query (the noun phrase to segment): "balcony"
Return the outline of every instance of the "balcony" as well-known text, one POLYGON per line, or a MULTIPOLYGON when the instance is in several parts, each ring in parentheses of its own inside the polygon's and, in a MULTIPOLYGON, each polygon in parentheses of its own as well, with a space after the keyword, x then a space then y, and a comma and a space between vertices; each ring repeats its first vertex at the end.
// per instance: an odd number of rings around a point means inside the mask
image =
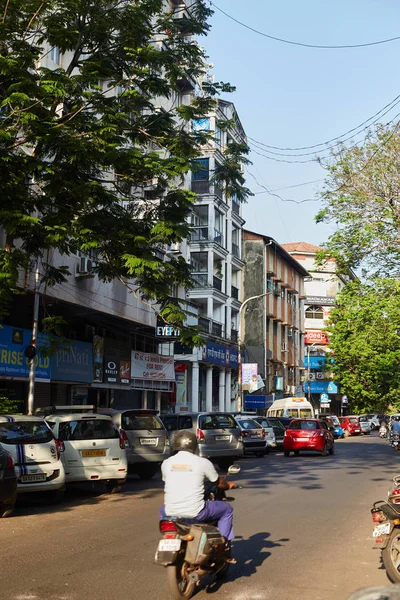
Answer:
POLYGON ((214 187, 214 193, 221 201, 223 198, 223 191, 221 187, 215 184, 214 187))
POLYGON ((211 329, 211 319, 209 319, 205 317, 199 316, 198 320, 198 324, 200 328, 203 333, 209 334, 211 329))
POLYGON ((237 300, 239 300, 239 289, 236 287, 232 285, 231 288, 231 297, 237 300))
POLYGON ((222 232, 215 229, 214 232, 214 242, 218 243, 220 246, 224 247, 224 238, 222 232))
POLYGON ((223 337, 223 324, 206 317, 199 316, 198 320, 198 324, 202 332, 206 334, 221 338, 223 337))
POLYGON ((223 280, 218 277, 214 276, 213 277, 213 288, 221 292, 222 292, 222 286, 223 280))
POLYGON ((223 337, 223 328, 222 323, 216 322, 217 321, 212 321, 211 324, 211 335, 215 336, 216 337, 223 337))
POLYGON ((206 272, 196 272, 192 273, 192 279, 194 284, 194 288, 205 288, 209 287, 208 284, 208 273, 206 272))
POLYGON ((189 241, 194 242, 201 242, 208 241, 209 239, 209 231, 208 226, 195 226, 191 228, 190 237, 189 241))
POLYGON ((235 214, 239 215, 240 213, 240 205, 233 197, 232 200, 232 210, 235 214))
POLYGON ((238 343, 238 331, 234 329, 231 329, 231 341, 238 343))
POLYGON ((240 249, 239 245, 232 242, 232 253, 234 257, 240 258, 240 249))
POLYGON ((216 184, 212 184, 210 180, 201 180, 197 181, 192 179, 191 186, 191 191, 195 193, 200 195, 209 194, 213 194, 219 199, 223 201, 223 191, 221 187, 216 184))

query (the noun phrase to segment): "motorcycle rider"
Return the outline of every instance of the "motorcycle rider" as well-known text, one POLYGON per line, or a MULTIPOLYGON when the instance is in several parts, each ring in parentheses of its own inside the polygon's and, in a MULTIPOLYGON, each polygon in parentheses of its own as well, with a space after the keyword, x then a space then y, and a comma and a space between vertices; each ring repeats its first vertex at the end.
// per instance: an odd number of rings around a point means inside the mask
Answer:
POLYGON ((395 416, 394 420, 391 425, 391 433, 400 435, 400 418, 399 416, 395 416))
POLYGON ((236 487, 233 482, 227 482, 219 476, 213 464, 208 459, 196 456, 197 438, 195 434, 186 430, 180 430, 174 438, 172 448, 174 454, 162 463, 162 478, 165 483, 164 492, 165 503, 160 510, 160 518, 173 517, 180 517, 199 522, 218 521, 218 529, 228 543, 234 538, 233 525, 233 507, 226 501, 204 501, 205 489, 204 484, 206 479, 225 491, 236 487))

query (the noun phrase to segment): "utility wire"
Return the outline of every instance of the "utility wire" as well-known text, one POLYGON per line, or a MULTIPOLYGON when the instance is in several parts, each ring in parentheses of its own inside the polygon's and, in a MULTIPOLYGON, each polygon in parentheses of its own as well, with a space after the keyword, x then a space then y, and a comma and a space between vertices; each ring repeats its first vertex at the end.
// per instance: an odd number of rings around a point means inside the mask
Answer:
POLYGON ((321 45, 298 42, 277 37, 258 30, 246 24, 227 13, 215 4, 214 2, 210 1, 211 4, 220 12, 233 21, 245 28, 252 31, 257 34, 272 40, 292 45, 310 48, 321 49, 344 49, 359 48, 379 45, 395 41, 400 39, 400 36, 390 38, 367 43, 343 45, 321 45))

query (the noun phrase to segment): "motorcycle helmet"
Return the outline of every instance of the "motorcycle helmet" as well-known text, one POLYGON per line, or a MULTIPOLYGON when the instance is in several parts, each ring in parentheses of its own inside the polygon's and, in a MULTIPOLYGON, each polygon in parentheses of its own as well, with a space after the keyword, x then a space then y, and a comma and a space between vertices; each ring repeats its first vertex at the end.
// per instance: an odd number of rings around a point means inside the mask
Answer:
POLYGON ((395 419, 395 421, 400 421, 400 417, 398 416, 396 416, 395 419))
POLYGON ((180 430, 175 436, 173 440, 172 449, 173 452, 183 451, 187 451, 195 454, 197 447, 197 439, 196 435, 192 432, 185 430, 180 430))

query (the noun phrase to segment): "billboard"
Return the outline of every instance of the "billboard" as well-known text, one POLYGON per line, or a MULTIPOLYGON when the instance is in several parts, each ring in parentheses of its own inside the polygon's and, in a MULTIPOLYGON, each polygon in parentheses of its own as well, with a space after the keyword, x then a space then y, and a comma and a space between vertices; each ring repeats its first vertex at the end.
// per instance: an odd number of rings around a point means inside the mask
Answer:
POLYGON ((172 356, 167 356, 141 352, 137 351, 132 351, 131 358, 131 378, 134 379, 160 380, 165 381, 175 381, 174 360, 172 356))

